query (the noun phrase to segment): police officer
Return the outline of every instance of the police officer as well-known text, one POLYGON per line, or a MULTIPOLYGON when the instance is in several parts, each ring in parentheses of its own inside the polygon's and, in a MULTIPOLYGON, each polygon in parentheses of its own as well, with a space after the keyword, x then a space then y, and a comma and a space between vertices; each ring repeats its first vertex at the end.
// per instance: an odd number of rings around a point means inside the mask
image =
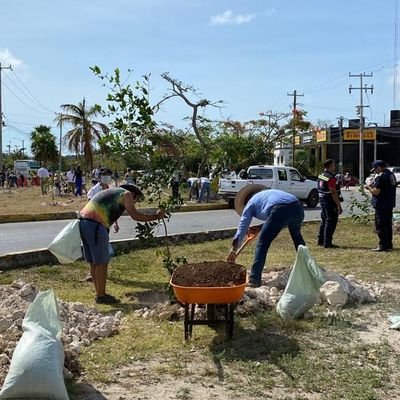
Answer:
POLYGON ((335 171, 336 167, 334 159, 327 159, 324 163, 324 172, 318 176, 318 184, 319 200, 321 207, 321 221, 318 238, 318 245, 323 246, 326 248, 332 248, 339 247, 332 243, 333 234, 335 232, 338 220, 338 216, 342 213, 342 208, 340 202, 340 183, 338 183, 335 177, 335 171))
POLYGON ((389 251, 393 249, 393 234, 392 227, 393 209, 396 204, 396 178, 394 174, 386 168, 385 162, 381 160, 377 160, 373 162, 371 172, 375 172, 377 175, 372 184, 368 184, 364 186, 372 195, 371 203, 375 211, 375 229, 379 239, 379 244, 377 248, 372 249, 372 251, 379 251, 377 252, 389 251))

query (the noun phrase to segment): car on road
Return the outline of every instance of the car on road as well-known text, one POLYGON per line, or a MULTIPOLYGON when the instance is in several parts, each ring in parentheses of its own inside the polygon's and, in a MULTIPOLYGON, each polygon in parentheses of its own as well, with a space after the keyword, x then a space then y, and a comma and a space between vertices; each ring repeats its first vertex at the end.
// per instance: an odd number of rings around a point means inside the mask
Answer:
POLYGON ((396 176, 397 185, 400 185, 400 167, 388 167, 387 169, 391 171, 393 174, 394 172, 395 178, 396 176))

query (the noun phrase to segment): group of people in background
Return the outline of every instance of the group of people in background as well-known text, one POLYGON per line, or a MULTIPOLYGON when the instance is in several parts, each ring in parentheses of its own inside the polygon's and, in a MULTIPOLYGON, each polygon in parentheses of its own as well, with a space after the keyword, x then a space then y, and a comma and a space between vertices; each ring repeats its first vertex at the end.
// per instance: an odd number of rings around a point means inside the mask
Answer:
MULTIPOLYGON (((306 245, 301 232, 301 227, 304 220, 304 210, 299 200, 293 195, 283 191, 274 189, 266 189, 259 185, 248 185, 238 193, 235 202, 235 208, 241 216, 237 231, 232 241, 232 247, 227 258, 227 262, 235 262, 238 251, 245 240, 256 236, 260 233, 255 249, 254 259, 250 270, 248 286, 253 287, 260 287, 262 282, 262 273, 264 268, 269 247, 283 228, 288 227, 296 252, 300 245, 306 245), (253 217, 266 222, 256 226, 250 226, 253 217)), ((375 211, 375 230, 378 237, 378 246, 370 250, 376 252, 385 252, 393 249, 393 231, 392 227, 393 211, 396 204, 396 191, 397 183, 395 175, 388 169, 385 162, 381 160, 375 160, 372 165, 372 171, 375 175, 373 182, 363 187, 372 194, 371 203, 375 211)), ((343 211, 342 206, 341 185, 344 184, 345 190, 349 190, 351 176, 347 172, 344 177, 335 174, 336 166, 334 159, 327 159, 324 163, 324 169, 318 177, 318 188, 321 211, 321 221, 317 237, 317 244, 327 249, 340 247, 333 243, 333 238, 337 225, 339 216, 343 211)))
MULTIPOLYGON (((396 193, 397 181, 395 175, 387 167, 386 163, 382 160, 377 160, 372 163, 372 168, 370 172, 375 175, 371 183, 364 185, 364 189, 371 193, 371 204, 375 211, 374 221, 375 223, 375 231, 378 237, 378 246, 371 251, 380 252, 389 251, 393 249, 393 231, 392 227, 393 211, 396 205, 396 193)), ((332 242, 333 235, 336 229, 338 217, 342 212, 341 202, 343 201, 340 190, 343 184, 346 190, 349 190, 350 174, 346 173, 344 177, 335 175, 336 166, 334 160, 329 159, 324 162, 324 170, 318 178, 318 186, 321 209, 321 221, 318 239, 318 245, 328 248, 339 247, 332 242)))

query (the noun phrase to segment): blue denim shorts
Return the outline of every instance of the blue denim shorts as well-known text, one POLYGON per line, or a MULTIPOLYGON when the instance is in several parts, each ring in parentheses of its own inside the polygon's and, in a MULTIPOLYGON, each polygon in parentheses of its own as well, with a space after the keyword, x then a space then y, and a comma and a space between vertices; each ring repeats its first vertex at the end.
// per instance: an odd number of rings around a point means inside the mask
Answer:
POLYGON ((88 263, 93 264, 108 264, 110 259, 109 246, 109 234, 107 229, 101 224, 92 220, 82 219, 80 221, 80 229, 81 237, 83 245, 83 250, 84 258, 88 263))

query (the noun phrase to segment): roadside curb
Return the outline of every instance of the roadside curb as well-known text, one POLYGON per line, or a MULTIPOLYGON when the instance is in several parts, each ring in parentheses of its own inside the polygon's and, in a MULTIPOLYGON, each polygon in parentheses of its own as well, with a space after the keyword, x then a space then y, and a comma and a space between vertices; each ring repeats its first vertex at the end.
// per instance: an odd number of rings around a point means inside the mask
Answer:
MULTIPOLYGON (((136 238, 132 239, 127 239, 115 241, 111 241, 115 254, 118 255, 137 250, 155 247, 164 246, 167 240, 169 245, 183 244, 181 242, 192 243, 200 243, 205 241, 225 239, 232 237, 236 231, 236 227, 227 229, 170 235, 166 239, 164 236, 156 237, 150 241, 142 241, 136 238)), ((49 265, 60 265, 56 257, 46 248, 7 254, 0 257, 0 271, 6 271, 23 267, 31 267, 48 264, 49 265)))
MULTIPOLYGON (((0 224, 6 223, 31 222, 72 219, 76 218, 76 211, 69 211, 67 212, 39 213, 37 214, 11 214, 0 216, 0 224)), ((206 204, 202 205, 195 204, 191 205, 184 205, 175 212, 209 211, 212 210, 220 210, 229 209, 229 204, 206 204)), ((142 208, 138 209, 146 213, 155 208, 142 208)))
MULTIPOLYGON (((115 255, 119 255, 141 249, 152 248, 166 245, 168 240, 168 245, 178 245, 184 242, 194 244, 209 241, 228 239, 233 237, 237 230, 237 227, 217 230, 200 231, 196 232, 171 235, 167 238, 164 236, 159 236, 150 241, 143 241, 136 238, 111 241, 115 255)), ((15 253, 11 253, 0 256, 0 272, 7 271, 24 267, 31 267, 43 265, 60 265, 56 257, 46 248, 15 253)), ((315 224, 321 222, 316 219, 303 222, 306 224, 315 224)))

